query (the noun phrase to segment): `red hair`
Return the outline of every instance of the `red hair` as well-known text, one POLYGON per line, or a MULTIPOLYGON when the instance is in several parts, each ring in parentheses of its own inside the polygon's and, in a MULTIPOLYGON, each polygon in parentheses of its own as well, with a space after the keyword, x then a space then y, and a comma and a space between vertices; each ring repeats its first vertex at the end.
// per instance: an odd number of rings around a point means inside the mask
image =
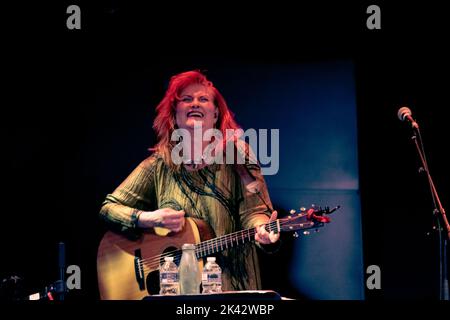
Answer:
POLYGON ((214 86, 212 82, 208 80, 204 74, 197 70, 185 72, 172 76, 167 90, 164 97, 156 108, 157 115, 152 126, 156 132, 158 140, 157 144, 151 149, 157 152, 162 156, 165 163, 174 168, 171 158, 171 152, 177 141, 171 141, 172 132, 176 129, 176 122, 175 118, 176 110, 176 104, 180 99, 180 95, 183 90, 190 85, 195 84, 201 84, 213 92, 213 103, 218 109, 217 129, 221 131, 225 139, 225 133, 227 129, 233 129, 235 130, 240 128, 234 119, 234 115, 228 107, 221 93, 214 86))

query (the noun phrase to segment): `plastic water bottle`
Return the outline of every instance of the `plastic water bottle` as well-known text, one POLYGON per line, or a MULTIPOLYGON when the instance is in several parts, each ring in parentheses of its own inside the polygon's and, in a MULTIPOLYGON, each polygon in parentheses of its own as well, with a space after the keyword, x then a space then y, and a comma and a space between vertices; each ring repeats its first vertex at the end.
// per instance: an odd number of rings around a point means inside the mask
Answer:
POLYGON ((218 293, 222 292, 222 284, 221 275, 222 271, 220 267, 216 262, 216 257, 208 257, 202 273, 202 285, 203 289, 202 293, 218 293))
POLYGON ((179 277, 177 265, 173 261, 173 257, 165 257, 165 262, 160 268, 160 295, 179 295, 179 277))
POLYGON ((180 290, 181 294, 199 294, 200 292, 201 274, 199 268, 198 263, 195 252, 195 244, 185 244, 181 247, 183 251, 179 266, 180 286, 180 290))

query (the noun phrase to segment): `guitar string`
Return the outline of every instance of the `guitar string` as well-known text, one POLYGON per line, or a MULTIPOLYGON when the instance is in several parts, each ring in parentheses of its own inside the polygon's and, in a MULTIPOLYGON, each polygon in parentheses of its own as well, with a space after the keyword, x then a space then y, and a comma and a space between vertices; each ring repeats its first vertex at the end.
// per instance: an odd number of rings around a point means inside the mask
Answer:
MULTIPOLYGON (((251 229, 247 230, 242 230, 226 235, 216 238, 204 241, 196 245, 196 250, 201 251, 205 251, 210 248, 213 248, 215 243, 223 243, 220 239, 229 240, 233 241, 235 237, 237 239, 242 238, 243 233, 253 233, 252 236, 255 234, 255 229, 251 229)), ((173 250, 175 251, 170 251, 163 254, 139 260, 144 263, 151 260, 159 260, 164 257, 172 255, 177 252, 182 252, 182 250, 173 250)), ((268 224, 270 230, 275 229, 276 225, 276 221, 273 221, 268 224)))
MULTIPOLYGON (((161 259, 156 259, 153 261, 142 263, 141 262, 140 266, 144 272, 149 271, 157 270, 160 265, 159 260, 161 259)), ((174 258, 177 258, 181 256, 182 254, 182 250, 175 250, 176 254, 175 253, 174 258)), ((197 255, 200 250, 196 248, 195 250, 197 255)), ((251 231, 252 234, 253 232, 252 236, 257 233, 255 231, 251 231)), ((232 246, 233 245, 229 245, 228 248, 231 248, 232 246)))
MULTIPOLYGON (((223 242, 229 240, 233 242, 236 238, 238 243, 240 238, 244 238, 244 233, 251 233, 251 237, 255 235, 255 229, 250 229, 250 231, 246 230, 243 230, 220 237, 201 242, 196 246, 196 250, 201 251, 213 251, 214 247, 218 248, 220 245, 223 249, 223 242)), ((143 259, 140 259, 139 263, 142 267, 143 264, 158 261, 167 256, 172 256, 177 257, 182 250, 175 250, 171 251, 158 255, 143 259)), ((269 223, 269 230, 275 229, 277 222, 276 220, 269 223)), ((280 220, 280 226, 284 226, 286 224, 292 224, 292 221, 287 220, 283 221, 280 220)), ((305 222, 304 224, 309 223, 305 222)))
MULTIPOLYGON (((234 246, 231 244, 226 244, 228 245, 222 244, 228 240, 232 243, 234 239, 242 239, 242 236, 237 236, 235 232, 232 234, 221 237, 222 241, 217 240, 213 239, 208 240, 196 245, 196 253, 207 252, 213 252, 214 247, 218 248, 220 243, 222 243, 221 248, 226 247, 226 248, 234 246)), ((139 263, 140 266, 152 264, 156 264, 159 265, 162 258, 170 256, 177 258, 182 254, 182 250, 173 250, 157 256, 151 257, 145 259, 141 259, 139 263)), ((244 232, 248 235, 244 237, 253 237, 256 233, 255 229, 244 232)))
MULTIPOLYGON (((196 253, 200 253, 207 252, 211 251, 211 254, 216 249, 218 250, 219 246, 223 250, 224 246, 226 249, 233 246, 233 241, 239 242, 239 238, 243 239, 242 242, 244 242, 244 238, 253 237, 256 233, 256 229, 251 229, 249 230, 243 230, 221 237, 213 239, 208 240, 201 243, 196 246, 196 253), (227 240, 231 240, 231 245, 224 244, 227 240)), ((139 259, 138 265, 142 268, 146 268, 156 269, 160 264, 160 262, 163 257, 172 256, 177 259, 182 253, 182 249, 166 252, 166 253, 143 259, 139 259)), ((276 228, 277 221, 275 220, 268 224, 270 230, 276 228)), ((292 222, 288 220, 284 221, 280 221, 280 226, 292 222)), ((308 222, 303 223, 307 224, 308 222)))
MULTIPOLYGON (((154 261, 149 261, 140 264, 140 268, 145 272, 149 272, 157 270, 160 265, 159 261, 161 260, 159 259, 154 259, 154 261)), ((182 253, 182 250, 176 250, 171 252, 172 253, 176 252, 174 258, 178 258, 182 253)), ((256 233, 256 229, 254 229, 250 231, 250 232, 253 237, 256 233)), ((197 253, 202 250, 200 250, 196 249, 196 253, 197 253)), ((233 245, 229 246, 232 247, 232 246, 233 245)), ((167 253, 166 256, 168 255, 167 253)))

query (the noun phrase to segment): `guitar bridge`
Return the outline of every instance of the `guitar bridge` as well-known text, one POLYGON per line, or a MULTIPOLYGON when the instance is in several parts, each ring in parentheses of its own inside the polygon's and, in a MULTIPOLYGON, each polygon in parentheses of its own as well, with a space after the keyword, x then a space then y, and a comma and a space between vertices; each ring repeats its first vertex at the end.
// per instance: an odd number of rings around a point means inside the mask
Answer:
POLYGON ((141 263, 142 256, 141 254, 141 250, 136 248, 135 253, 134 263, 136 280, 138 284, 141 291, 145 290, 145 276, 143 268, 143 266, 141 263))

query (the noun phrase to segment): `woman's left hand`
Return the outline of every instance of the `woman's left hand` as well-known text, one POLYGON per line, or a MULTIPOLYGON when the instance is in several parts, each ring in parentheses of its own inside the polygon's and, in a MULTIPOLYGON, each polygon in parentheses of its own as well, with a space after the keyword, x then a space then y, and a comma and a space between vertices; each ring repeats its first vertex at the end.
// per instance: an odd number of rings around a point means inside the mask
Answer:
MULTIPOLYGON (((274 231, 268 232, 265 228, 265 224, 261 224, 263 225, 257 225, 256 228, 257 233, 255 235, 255 240, 262 244, 267 244, 274 243, 279 240, 280 234, 278 233, 274 233, 274 231)), ((271 216, 269 222, 273 221, 277 219, 277 211, 273 211, 271 216)))

